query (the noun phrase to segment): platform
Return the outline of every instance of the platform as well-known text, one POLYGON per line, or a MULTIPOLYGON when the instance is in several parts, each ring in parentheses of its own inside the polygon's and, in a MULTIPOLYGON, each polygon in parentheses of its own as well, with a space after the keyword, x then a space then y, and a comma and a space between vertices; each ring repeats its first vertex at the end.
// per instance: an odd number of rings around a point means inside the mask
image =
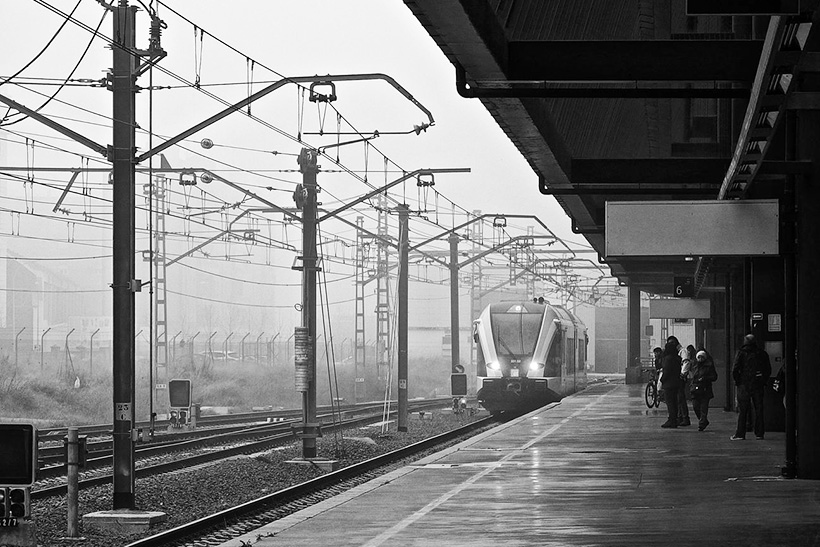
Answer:
POLYGON ((765 440, 729 441, 735 427, 736 413, 710 409, 710 426, 700 433, 696 426, 662 430, 666 408, 648 410, 643 401, 643 385, 598 384, 557 404, 536 411, 330 499, 223 544, 227 546, 409 546, 620 546, 651 545, 789 546, 820 545, 820 481, 790 480, 779 477, 785 449, 784 433, 767 433, 765 440))

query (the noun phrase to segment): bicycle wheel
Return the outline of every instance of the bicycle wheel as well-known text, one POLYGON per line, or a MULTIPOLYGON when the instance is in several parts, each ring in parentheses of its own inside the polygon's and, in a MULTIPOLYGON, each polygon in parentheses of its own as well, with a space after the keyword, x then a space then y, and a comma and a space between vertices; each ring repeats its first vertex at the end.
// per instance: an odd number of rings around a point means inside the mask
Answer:
POLYGON ((648 408, 658 407, 658 397, 657 388, 654 383, 650 382, 646 384, 645 393, 645 402, 648 408))

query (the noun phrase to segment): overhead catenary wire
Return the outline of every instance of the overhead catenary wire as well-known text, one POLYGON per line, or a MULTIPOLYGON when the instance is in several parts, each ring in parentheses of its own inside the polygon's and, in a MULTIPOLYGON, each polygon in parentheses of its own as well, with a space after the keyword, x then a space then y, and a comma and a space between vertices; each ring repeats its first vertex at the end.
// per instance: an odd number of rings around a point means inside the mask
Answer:
MULTIPOLYGON (((255 303, 240 302, 224 300, 188 294, 168 289, 167 292, 175 295, 193 299, 239 307, 261 308, 274 309, 292 309, 293 311, 298 313, 294 303, 285 305, 270 305, 255 303)), ((327 303, 330 306, 348 304, 355 299, 346 299, 327 303)), ((364 298, 368 299, 372 297, 367 296, 364 298)))
MULTIPOLYGON (((439 209, 437 206, 435 210, 438 211, 439 209)), ((365 170, 365 173, 369 172, 369 170, 365 170)), ((371 150, 368 148, 366 148, 366 150, 371 150)), ((362 178, 367 178, 366 176, 362 178)), ((208 159, 212 159, 214 158, 210 158, 208 159)), ((387 162, 385 159, 385 163, 387 162)), ((287 181, 290 182, 292 181, 287 181)), ((207 157, 206 155, 205 157, 207 157)), ((293 184, 295 184, 294 182, 293 184)), ((179 195, 178 193, 177 195, 179 195)), ((451 203, 453 203, 452 201, 451 203)), ((375 151, 375 148, 374 149, 375 151)))
MULTIPOLYGON (((80 57, 71 70, 69 74, 49 98, 34 110, 38 112, 50 103, 63 88, 67 86, 69 82, 87 54, 103 23, 108 12, 109 11, 105 10, 91 38, 88 42, 80 57)), ((29 117, 25 114, 22 118, 4 123, 0 123, 0 126, 6 126, 15 124, 29 117)), ((65 20, 59 29, 62 30, 63 26, 68 22, 65 20)), ((80 3, 79 0, 72 13, 76 10, 80 3)))
MULTIPOLYGON (((36 62, 48 49, 65 27, 68 22, 68 18, 65 18, 57 30, 38 53, 13 75, 4 79, 0 82, 0 86, 4 85, 19 75, 36 62)), ((76 4, 70 13, 72 15, 74 14, 81 4, 82 0, 78 0, 76 4)), ((1 120, 5 120, 10 110, 8 107, 6 115, 1 120)))
MULTIPOLYGON (((326 271, 320 268, 318 279, 314 280, 319 284, 319 294, 322 324, 324 333, 326 361, 331 409, 334 423, 341 424, 342 420, 339 396, 339 383, 336 368, 335 349, 333 343, 333 332, 331 314, 329 306, 329 297, 327 291, 326 271), (334 390, 337 395, 334 397, 334 390)), ((334 446, 337 458, 343 456, 344 448, 343 444, 344 440, 341 428, 333 428, 339 433, 334 433, 334 446)), ((317 230, 321 235, 321 227, 317 226, 317 230)), ((321 254, 320 261, 324 258, 321 254)))
MULTIPOLYGON (((51 6, 42 0, 34 0, 39 4, 49 9, 54 12, 62 15, 68 20, 70 20, 82 28, 90 31, 95 35, 98 33, 91 31, 90 27, 79 21, 73 18, 70 14, 66 14, 60 10, 51 6)), ((255 117, 251 116, 252 118, 289 138, 294 139, 294 137, 289 135, 278 128, 267 123, 262 120, 255 117)), ((185 79, 162 67, 158 66, 158 69, 162 70, 165 73, 189 85, 194 85, 187 81, 185 79)), ((169 7, 169 10, 181 17, 196 27, 196 26, 191 20, 186 18, 180 14, 175 10, 169 7)), ((227 102, 211 94, 208 95, 213 98, 225 104, 229 104, 227 102)), ((358 178, 367 184, 366 178, 367 177, 366 172, 364 177, 357 177, 358 178)), ((270 69, 264 65, 260 63, 260 65, 274 73, 279 75, 277 72, 270 69)), ((219 42, 227 46, 228 45, 224 41, 220 40, 214 36, 219 42)), ((246 59, 252 59, 248 56, 243 54, 246 59)), ((201 38, 204 34, 204 30, 203 30, 200 35, 201 38)), ((334 108, 339 116, 342 114, 334 108)), ((356 176, 356 174, 349 171, 348 172, 353 175, 356 176)), ((239 52, 236 49, 231 47, 234 51, 239 52)), ((352 128, 353 126, 349 122, 348 123, 352 128)), ((131 53, 136 54, 136 51, 131 53)), ((212 36, 209 32, 209 36, 212 36)), ((379 150, 374 147, 377 151, 379 150)), ((360 134, 362 132, 357 132, 360 134)), ((383 157, 385 155, 382 153, 383 157)))
MULTIPOLYGON (((186 148, 188 151, 201 156, 206 157, 206 156, 195 150, 191 150, 186 148)), ((350 172, 350 170, 348 169, 344 169, 343 172, 350 172)), ((296 184, 295 182, 291 182, 292 184, 296 184)), ((360 177, 359 177, 360 179, 362 178, 360 177)), ((247 171, 246 169, 245 171, 247 171)), ((271 190, 273 190, 272 188, 271 190)))

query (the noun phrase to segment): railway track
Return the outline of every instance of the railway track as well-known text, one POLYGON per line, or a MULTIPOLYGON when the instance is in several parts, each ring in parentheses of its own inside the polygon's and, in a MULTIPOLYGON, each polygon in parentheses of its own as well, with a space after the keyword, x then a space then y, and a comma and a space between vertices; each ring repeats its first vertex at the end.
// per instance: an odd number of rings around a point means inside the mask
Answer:
POLYGON ((145 547, 203 545, 215 545, 252 531, 267 523, 312 505, 374 478, 406 459, 417 457, 424 452, 441 447, 475 431, 498 421, 495 417, 487 417, 472 422, 464 426, 336 471, 330 472, 300 484, 284 489, 163 532, 130 543, 126 547, 145 547))
MULTIPOLYGON (((300 418, 302 414, 302 409, 284 409, 280 410, 271 410, 200 416, 197 420, 197 426, 202 427, 216 427, 234 424, 246 424, 250 422, 275 421, 300 418)), ((324 414, 353 412, 371 410, 383 407, 383 402, 369 402, 363 403, 334 406, 322 405, 317 408, 317 412, 324 414)), ((62 443, 64 437, 67 433, 67 427, 45 428, 38 429, 38 441, 43 445, 62 443)), ((78 426, 78 434, 94 438, 99 437, 110 437, 112 424, 97 424, 95 425, 78 426)), ((155 420, 154 425, 156 432, 165 431, 171 426, 171 422, 167 420, 155 420)), ((146 431, 150 428, 151 423, 147 421, 135 422, 135 429, 146 431)), ((429 399, 445 404, 450 398, 429 399)), ((184 430, 176 430, 173 434, 179 434, 184 430)))
MULTIPOLYGON (((135 469, 135 478, 142 478, 196 466, 245 454, 260 452, 293 441, 292 426, 296 421, 289 421, 244 428, 238 431, 214 434, 201 438, 184 440, 140 447, 135 453, 141 465, 135 469), (217 445, 224 448, 209 450, 217 445)), ((66 494, 68 485, 64 482, 65 465, 57 465, 40 470, 38 474, 39 485, 30 493, 33 500, 66 494)), ((78 486, 81 490, 112 482, 111 471, 112 457, 107 455, 89 459, 78 486)), ((359 426, 382 418, 381 412, 375 412, 371 410, 368 414, 346 419, 322 428, 329 432, 339 429, 359 426)), ((441 406, 441 402, 437 400, 411 402, 411 410, 416 411, 441 406)))
MULTIPOLYGON (((208 416, 197 420, 198 429, 168 429, 170 423, 166 421, 159 421, 155 424, 164 431, 148 441, 139 441, 135 446, 136 452, 149 451, 155 447, 170 445, 186 440, 248 430, 250 422, 261 427, 277 423, 291 423, 301 419, 301 410, 283 410, 208 416)), ((40 468, 39 477, 48 478, 64 474, 65 457, 63 439, 68 431, 65 427, 38 430, 39 448, 38 459, 40 468)), ((83 426, 78 428, 78 434, 91 437, 86 446, 89 465, 98 466, 105 463, 104 457, 112 455, 112 442, 110 438, 111 424, 83 426)), ((332 409, 328 407, 319 407, 319 418, 331 418, 336 414, 351 416, 382 409, 383 403, 364 403, 353 405, 345 405, 332 409)), ((428 402, 442 404, 449 398, 429 399, 428 402)), ((137 428, 144 427, 147 423, 137 423, 137 428)))

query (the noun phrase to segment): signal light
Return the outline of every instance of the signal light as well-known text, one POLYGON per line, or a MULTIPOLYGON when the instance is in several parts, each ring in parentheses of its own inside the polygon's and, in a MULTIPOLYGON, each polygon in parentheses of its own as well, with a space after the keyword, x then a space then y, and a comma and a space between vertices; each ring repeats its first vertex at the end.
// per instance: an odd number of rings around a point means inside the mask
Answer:
POLYGON ((187 379, 173 379, 168 382, 169 403, 170 409, 169 415, 172 428, 180 428, 189 424, 191 414, 192 394, 191 380, 187 379))
POLYGON ((26 487, 4 487, 0 489, 0 517, 6 524, 10 523, 7 519, 29 518, 31 516, 30 501, 30 488, 26 487))
POLYGON ((454 397, 466 395, 467 393, 467 377, 466 373, 457 374, 453 373, 451 376, 451 393, 454 397))
POLYGON ((191 380, 187 379, 173 379, 168 382, 169 403, 172 408, 187 408, 191 406, 191 380))

